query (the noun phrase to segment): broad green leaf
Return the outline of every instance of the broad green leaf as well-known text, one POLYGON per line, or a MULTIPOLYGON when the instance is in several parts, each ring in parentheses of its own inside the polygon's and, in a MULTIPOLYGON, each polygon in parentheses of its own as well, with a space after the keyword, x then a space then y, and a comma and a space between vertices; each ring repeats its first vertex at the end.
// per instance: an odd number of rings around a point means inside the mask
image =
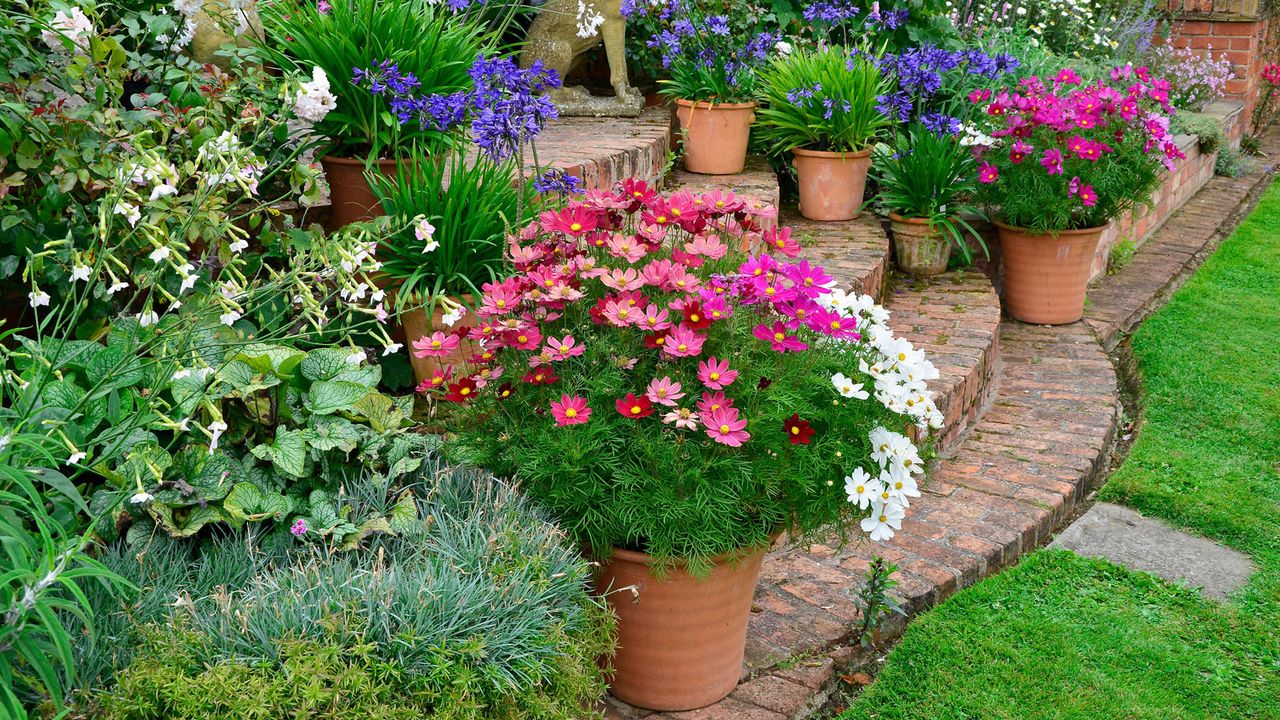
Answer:
POLYGON ((333 379, 353 366, 346 360, 351 351, 338 347, 330 347, 311 350, 302 362, 300 369, 304 378, 314 381, 333 379))
POLYGON ((281 519, 293 511, 293 504, 288 498, 278 493, 263 490, 252 483, 238 483, 223 501, 223 509, 232 521, 258 521, 266 519, 281 519))
POLYGON ((411 490, 406 490, 398 499, 392 508, 389 516, 390 528, 395 534, 413 534, 421 528, 416 500, 411 490))
POLYGON ((385 433, 391 430, 398 429, 410 419, 408 414, 395 404, 391 398, 383 394, 371 391, 350 407, 351 414, 366 419, 371 427, 379 433, 385 433))
POLYGON ((218 381, 226 386, 224 392, 228 395, 244 398, 258 391, 275 386, 283 382, 282 378, 276 374, 259 371, 245 361, 236 359, 223 366, 216 374, 218 381))
POLYGON ((156 501, 169 505, 186 505, 219 500, 226 497, 235 483, 242 479, 239 464, 220 449, 210 454, 206 445, 191 445, 181 450, 175 455, 173 464, 166 476, 175 486, 155 493, 156 501))
POLYGON ((338 380, 323 380, 312 383, 305 400, 305 405, 308 410, 317 415, 327 415, 342 410, 347 410, 353 407, 363 397, 370 392, 367 386, 351 382, 338 380))
POLYGON ((357 548, 362 541, 369 536, 376 533, 395 534, 387 519, 383 517, 375 517, 367 520, 352 532, 346 535, 341 545, 342 549, 349 550, 357 548))
POLYGON ((160 526, 173 537, 181 538, 193 536, 208 524, 226 521, 228 516, 218 506, 211 504, 203 506, 196 505, 180 508, 171 508, 160 503, 152 503, 148 507, 148 511, 160 526))
POLYGON ((328 451, 336 449, 348 453, 354 450, 361 438, 360 428, 344 418, 336 417, 318 418, 313 428, 307 433, 306 440, 309 445, 319 451, 328 451))
POLYGON ((256 372, 266 374, 273 374, 283 378, 292 377, 294 371, 307 355, 302 351, 282 346, 255 343, 244 347, 234 356, 233 360, 240 360, 248 364, 256 372))
POLYGON ((253 456, 270 461, 278 472, 296 478, 304 477, 306 469, 306 430, 291 430, 278 426, 275 439, 271 445, 259 444, 252 449, 253 456))
MULTIPOLYGON (((108 346, 94 356, 88 363, 85 370, 87 376, 93 384, 102 383, 102 389, 108 389, 128 387, 140 383, 144 376, 140 360, 134 352, 122 344, 108 346)), ((113 331, 112 338, 116 337, 113 331)))

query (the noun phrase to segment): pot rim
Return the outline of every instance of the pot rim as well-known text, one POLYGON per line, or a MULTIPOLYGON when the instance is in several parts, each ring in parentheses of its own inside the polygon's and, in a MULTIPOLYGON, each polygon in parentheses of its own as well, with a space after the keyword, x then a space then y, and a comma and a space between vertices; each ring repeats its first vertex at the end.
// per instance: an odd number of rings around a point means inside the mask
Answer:
POLYGON ((813 150, 797 147, 790 150, 796 156, 823 158, 839 158, 844 159, 846 158, 857 159, 868 157, 871 153, 872 148, 868 147, 858 151, 833 151, 813 150))
POLYGON ((895 222, 914 225, 931 225, 933 221, 929 218, 911 216, 913 217, 902 216, 896 213, 890 212, 888 215, 890 221, 895 222))
MULTIPOLYGON (((359 165, 364 166, 367 162, 368 158, 349 157, 329 155, 324 155, 319 158, 321 163, 329 163, 337 165, 359 165)), ((380 158, 375 161, 380 165, 391 165, 404 163, 408 162, 409 158, 380 158)))
POLYGON ((753 109, 759 105, 756 101, 752 101, 737 103, 717 102, 702 100, 690 100, 679 98, 674 101, 678 105, 684 107, 713 109, 736 110, 753 109))
POLYGON ((1091 228, 1054 230, 1042 232, 1034 232, 1027 229, 1007 224, 997 217, 991 217, 990 222, 999 228, 1020 233, 1027 237, 1055 237, 1063 235, 1084 235, 1103 232, 1111 226, 1112 221, 1108 220, 1105 224, 1091 228))
MULTIPOLYGON (((728 551, 712 557, 710 561, 716 565, 747 558, 756 553, 767 553, 771 547, 772 543, 763 545, 728 551)), ((641 551, 631 550, 613 546, 611 552, 611 557, 617 557, 630 562, 647 565, 656 564, 652 556, 641 551)), ((675 563, 682 566, 687 564, 683 559, 677 559, 675 563)))

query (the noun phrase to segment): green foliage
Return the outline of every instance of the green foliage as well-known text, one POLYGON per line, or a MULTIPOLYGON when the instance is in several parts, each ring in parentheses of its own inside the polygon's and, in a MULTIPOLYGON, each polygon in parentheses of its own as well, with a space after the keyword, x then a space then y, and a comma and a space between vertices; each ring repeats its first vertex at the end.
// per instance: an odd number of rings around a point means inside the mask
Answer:
POLYGON ((890 612, 905 616, 905 612, 889 593, 898 585, 897 581, 890 578, 899 568, 877 555, 871 562, 865 575, 863 586, 859 591, 856 603, 861 620, 855 629, 855 637, 863 647, 871 647, 875 642, 877 632, 890 612))
POLYGON ((835 45, 822 48, 796 48, 790 54, 776 56, 759 75, 761 107, 757 112, 758 124, 757 132, 773 153, 780 154, 792 149, 857 152, 866 149, 891 122, 876 107, 876 97, 888 91, 890 85, 872 58, 860 52, 852 53, 835 45))
POLYGON ((1133 262, 1136 252, 1136 246, 1132 239, 1126 237, 1119 242, 1112 248, 1108 254, 1107 266, 1106 271, 1109 275, 1118 273, 1133 262))
POLYGON ((493 279, 502 266, 507 234, 531 219, 535 209, 530 184, 519 182, 515 159, 497 163, 480 154, 469 160, 464 149, 449 152, 443 159, 414 152, 412 159, 395 177, 370 173, 371 185, 396 230, 382 240, 378 255, 383 264, 382 271, 397 284, 397 303, 447 296, 479 295, 481 285, 493 279), (434 228, 429 237, 419 231, 423 219, 434 228), (427 253, 428 241, 438 245, 427 253))
POLYGON ((1180 112, 1172 117, 1170 129, 1174 134, 1181 134, 1194 135, 1198 137, 1200 151, 1205 154, 1213 154, 1223 148, 1226 142, 1226 137, 1223 131, 1221 121, 1215 117, 1192 112, 1180 112))
POLYGON ((1241 151, 1224 145, 1220 150, 1215 162, 1215 174, 1224 177, 1238 178, 1256 171, 1259 165, 1256 159, 1241 151))
POLYGON ((926 218, 944 233, 961 255, 966 264, 972 261, 972 254, 965 235, 975 238, 986 255, 987 250, 980 233, 970 226, 964 216, 976 214, 977 210, 969 202, 976 189, 976 165, 971 148, 962 145, 958 136, 935 134, 917 122, 897 132, 893 146, 881 144, 876 146, 873 153, 873 169, 879 188, 876 200, 883 210, 908 218, 926 218))
MULTIPOLYGON (((143 549, 121 545, 104 560, 147 588, 130 605, 98 608, 121 636, 91 640, 84 655, 116 669, 114 684, 84 698, 100 718, 198 718, 306 716, 320 718, 369 717, 468 720, 539 718, 570 720, 592 715, 589 709, 604 689, 597 658, 611 648, 612 618, 601 602, 586 593, 589 566, 559 532, 513 490, 486 475, 432 464, 418 476, 427 483, 394 534, 382 533, 354 552, 339 553, 233 536, 209 542, 200 553, 158 537, 143 549), (174 609, 172 597, 186 598, 174 609)), ((353 481, 354 494, 373 497, 386 490, 380 482, 353 481)))
POLYGON ((394 156, 403 148, 413 144, 436 150, 454 142, 444 133, 414 124, 402 125, 392 111, 387 99, 351 82, 354 69, 370 70, 386 60, 397 65, 400 72, 413 74, 421 84, 419 92, 448 94, 469 89, 472 84, 468 71, 479 54, 492 49, 482 21, 468 13, 455 15, 445 4, 424 0, 345 0, 331 3, 328 13, 321 13, 314 3, 299 3, 294 0, 261 0, 259 10, 268 40, 262 51, 275 63, 310 77, 313 66, 325 70, 338 104, 314 129, 329 141, 327 153, 347 157, 371 157, 394 156))

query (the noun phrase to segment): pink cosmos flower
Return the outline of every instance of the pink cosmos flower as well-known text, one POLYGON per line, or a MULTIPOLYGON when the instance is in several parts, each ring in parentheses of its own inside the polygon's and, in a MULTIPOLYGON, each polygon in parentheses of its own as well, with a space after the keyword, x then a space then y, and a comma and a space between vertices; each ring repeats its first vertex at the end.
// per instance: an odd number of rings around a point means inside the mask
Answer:
POLYGON ((784 266, 782 273, 792 280, 804 294, 810 297, 817 297, 829 289, 836 282, 819 266, 811 266, 807 260, 801 260, 798 264, 784 266))
POLYGON ((635 323, 649 332, 655 332, 671 328, 672 324, 669 319, 670 315, 669 311, 657 305, 649 305, 644 310, 643 316, 635 323))
POLYGON ((663 347, 664 354, 673 357, 686 357, 697 356, 700 352, 707 337, 684 327, 675 327, 667 337, 663 347))
POLYGON ((1078 194, 1084 206, 1088 207, 1092 207, 1096 205, 1098 201, 1098 196, 1091 185, 1084 185, 1079 190, 1078 194))
POLYGON ((664 287, 671 272, 673 267, 671 260, 663 258, 651 261, 642 270, 640 276, 644 284, 653 287, 664 287))
POLYGON ((606 271, 601 277, 601 281, 605 286, 618 291, 626 291, 638 289, 644 284, 635 268, 614 268, 606 271))
POLYGON ((663 423, 668 424, 674 424, 678 429, 697 430, 699 419, 699 415, 686 408, 677 408, 666 413, 662 419, 663 423))
POLYGON ((688 271, 685 267, 674 265, 666 280, 666 287, 673 292, 694 292, 699 288, 701 280, 698 276, 688 271))
POLYGON ((988 184, 994 183, 999 177, 999 170, 993 165, 984 163, 979 169, 979 180, 981 183, 988 184))
POLYGON ((764 324, 757 325, 753 332, 754 337, 770 343, 773 350, 779 352, 796 352, 805 350, 808 346, 796 337, 787 334, 787 330, 782 322, 775 322, 772 328, 764 324))
POLYGON ((775 310, 792 319, 785 323, 786 327, 793 329, 806 324, 814 315, 823 309, 814 301, 807 297, 798 297, 791 302, 777 305, 775 310))
POLYGON ((610 300, 606 302, 603 314, 606 319, 613 325, 617 327, 626 327, 632 325, 641 315, 641 311, 634 307, 628 302, 624 300, 610 300))
POLYGON ((616 233, 605 242, 606 250, 612 255, 632 263, 636 262, 643 258, 648 252, 646 246, 635 237, 616 233))
POLYGON ((548 232, 557 232, 569 234, 575 237, 579 237, 595 229, 598 224, 596 213, 578 202, 573 202, 567 207, 558 212, 545 212, 540 219, 548 232))
POLYGON ((754 278, 764 276, 778 268, 778 264, 776 260, 767 254, 762 254, 759 256, 749 256, 747 260, 738 268, 738 274, 754 278))
POLYGON ((1078 85, 1083 82, 1082 78, 1072 68, 1064 68, 1054 77, 1054 82, 1060 85, 1078 85))
POLYGON ((1050 148, 1045 151, 1040 163, 1050 175, 1061 175, 1064 171, 1062 152, 1056 148, 1050 148))
POLYGON ((723 392, 718 391, 714 393, 704 392, 697 404, 698 411, 705 416, 708 413, 725 408, 732 408, 734 404, 733 398, 727 398, 723 392))
POLYGON ((448 355, 459 347, 461 341, 459 337, 451 333, 447 334, 441 331, 437 331, 428 336, 424 336, 413 342, 414 354, 418 358, 433 357, 442 357, 448 355))
POLYGON ((518 308, 522 294, 513 288, 502 286, 492 286, 486 285, 486 290, 482 298, 482 303, 476 314, 482 316, 490 316, 506 314, 518 308))
POLYGON ((644 394, 651 401, 658 404, 674 407, 680 399, 685 396, 680 383, 672 381, 670 377, 666 376, 660 379, 655 378, 649 383, 644 394))
POLYGON ((731 304, 722 296, 715 296, 703 303, 702 307, 705 314, 713 321, 717 321, 729 318, 733 315, 733 309, 731 304))
POLYGON ((547 340, 547 347, 551 354, 552 361, 564 360, 568 358, 582 355, 585 351, 585 346, 577 344, 575 338, 571 335, 566 335, 563 339, 559 339, 552 337, 547 340))
POLYGON ((854 339, 859 337, 856 318, 843 316, 837 313, 821 309, 813 314, 807 324, 813 330, 833 337, 845 339, 854 339))
POLYGON ((714 390, 721 390, 730 385, 738 378, 739 372, 731 369, 727 360, 719 360, 713 356, 704 361, 700 362, 698 368, 698 379, 707 387, 714 390))
POLYGON ((732 447, 739 447, 751 437, 745 430, 748 421, 740 418, 737 410, 733 408, 722 408, 703 416, 703 422, 708 436, 717 442, 732 447))
POLYGON ((510 347, 528 351, 536 350, 541 344, 543 337, 539 329, 535 325, 534 327, 520 329, 509 333, 504 334, 503 339, 510 347))
POLYGON ((587 406, 585 398, 578 396, 571 397, 564 393, 558 401, 551 401, 551 411, 557 425, 561 427, 585 423, 590 418, 592 410, 587 406))
POLYGON ((703 256, 715 260, 723 258, 729 249, 720 239, 718 235, 698 235, 692 241, 685 244, 684 250, 690 254, 703 256))
POLYGON ((1019 139, 1014 142, 1010 150, 1010 160, 1016 164, 1020 163, 1034 151, 1034 148, 1019 139))
POLYGON ((762 238, 771 251, 778 252, 788 257, 794 257, 798 255, 801 249, 799 245, 791 236, 791 227, 785 227, 780 228, 775 227, 764 232, 762 238))

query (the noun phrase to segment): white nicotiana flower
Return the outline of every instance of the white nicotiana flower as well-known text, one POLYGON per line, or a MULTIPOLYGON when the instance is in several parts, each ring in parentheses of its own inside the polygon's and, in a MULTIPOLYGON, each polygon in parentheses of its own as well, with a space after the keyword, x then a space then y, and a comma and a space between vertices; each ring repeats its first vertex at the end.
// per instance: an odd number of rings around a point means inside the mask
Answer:
POLYGON ((113 295, 119 291, 124 290, 128 288, 128 283, 123 281, 116 281, 109 287, 107 291, 108 295, 113 295))
POLYGON ((318 66, 313 68, 312 78, 310 82, 301 84, 294 100, 294 114, 301 120, 312 123, 317 123, 323 120, 330 112, 336 108, 336 97, 330 90, 330 82, 324 70, 318 66))
POLYGON ((165 246, 159 246, 149 254, 149 258, 155 263, 160 263, 169 257, 171 253, 170 247, 165 246))
POLYGON ((140 327, 146 327, 157 324, 159 320, 159 314, 153 310, 151 311, 146 311, 138 315, 138 319, 140 327))
POLYGON ((68 11, 59 10, 48 24, 48 28, 41 31, 41 39, 52 50, 56 52, 64 52, 65 48, 62 41, 63 37, 69 39, 80 51, 87 51, 89 47, 89 42, 94 30, 92 22, 86 15, 80 7, 73 7, 68 11))
POLYGON ((456 307, 443 314, 441 321, 448 327, 452 327, 458 323, 461 320, 465 313, 465 309, 461 307, 456 307))
POLYGON ((78 464, 87 458, 87 454, 82 451, 75 451, 67 458, 67 464, 78 464))
POLYGON ((774 49, 779 55, 788 56, 792 53, 793 47, 791 43, 783 40, 780 40, 775 43, 774 49))
POLYGON ((367 360, 367 356, 364 350, 356 349, 346 356, 346 361, 351 364, 358 366, 367 360))
POLYGON ((141 218, 141 213, 139 209, 130 202, 121 200, 117 203, 113 209, 113 213, 124 216, 131 226, 135 226, 141 218))
POLYGON ((89 266, 82 264, 78 264, 73 267, 71 273, 71 281, 79 281, 88 282, 90 278, 91 269, 89 266))
POLYGON ((51 296, 47 293, 37 287, 36 289, 28 293, 30 305, 33 309, 50 305, 51 296))
POLYGON ((392 342, 394 343, 387 344, 384 348, 382 355, 386 356, 394 354, 398 352, 402 349, 403 345, 400 343, 392 342))
POLYGON ((205 0, 173 0, 173 9, 177 12, 187 17, 195 17, 203 7, 205 0))
POLYGON ((243 238, 232 242, 229 246, 230 251, 236 254, 239 254, 248 248, 248 242, 243 238))
POLYGON ((207 429, 210 437, 210 442, 209 451, 211 455, 217 449, 219 440, 222 434, 227 430, 228 426, 221 420, 217 420, 209 424, 207 429))
POLYGON ((229 310, 219 316, 220 322, 227 326, 231 326, 241 318, 241 313, 234 310, 229 310))
POLYGON ((153 500, 154 496, 147 492, 141 490, 130 497, 130 503, 135 504, 144 504, 153 500))

